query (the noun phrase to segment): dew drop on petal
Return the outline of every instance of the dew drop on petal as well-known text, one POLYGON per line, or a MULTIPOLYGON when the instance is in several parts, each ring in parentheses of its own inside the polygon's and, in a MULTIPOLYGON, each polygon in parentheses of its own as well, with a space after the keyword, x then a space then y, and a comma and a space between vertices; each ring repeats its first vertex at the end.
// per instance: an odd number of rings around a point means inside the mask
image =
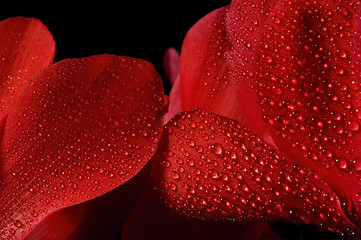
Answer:
POLYGON ((348 122, 349 129, 352 131, 358 131, 360 126, 359 127, 359 123, 357 121, 353 120, 352 120, 348 122))
POLYGON ((223 153, 223 148, 221 144, 217 143, 216 142, 213 146, 212 144, 212 152, 217 155, 222 155, 223 153))
POLYGON ((347 168, 347 161, 345 159, 341 158, 342 159, 337 159, 335 160, 335 164, 339 169, 346 170, 347 168))
POLYGON ((360 157, 353 159, 353 168, 357 171, 361 171, 361 157, 360 157))

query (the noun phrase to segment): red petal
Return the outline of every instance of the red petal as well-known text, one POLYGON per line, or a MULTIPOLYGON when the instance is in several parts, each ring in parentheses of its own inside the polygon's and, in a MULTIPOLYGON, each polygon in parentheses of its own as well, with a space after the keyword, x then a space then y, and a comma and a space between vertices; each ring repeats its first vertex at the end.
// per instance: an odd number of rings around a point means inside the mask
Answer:
POLYGON ((255 46, 258 44, 260 35, 264 27, 266 20, 272 9, 279 0, 266 0, 262 1, 256 0, 233 0, 227 13, 226 19, 227 35, 234 48, 233 54, 230 57, 230 64, 233 65, 235 64, 237 68, 232 70, 231 77, 244 88, 251 88, 254 84, 255 80, 254 76, 256 72, 255 66, 257 61, 255 54, 255 46))
POLYGON ((53 214, 48 217, 37 226, 26 238, 26 240, 55 240, 68 239, 68 238, 76 228, 83 217, 85 209, 85 204, 78 204, 80 205, 73 206, 57 211, 53 214))
POLYGON ((342 207, 357 222, 361 211, 358 200, 360 195, 361 145, 361 120, 360 84, 356 83, 354 65, 353 48, 354 26, 355 15, 358 1, 319 1, 281 0, 273 10, 268 18, 257 49, 257 81, 255 85, 258 95, 259 103, 265 119, 273 130, 272 136, 279 149, 294 161, 315 171, 329 184, 343 202, 342 207))
MULTIPOLYGON (((244 55, 243 57, 248 57, 250 62, 254 63, 254 46, 258 43, 259 37, 264 26, 267 18, 272 10, 279 0, 232 0, 232 3, 230 5, 226 20, 228 36, 235 49, 236 50, 244 55)), ((248 67, 252 67, 255 65, 253 63, 248 67)))
POLYGON ((0 108, 0 116, 7 112, 19 91, 25 84, 29 82, 30 78, 35 74, 52 63, 55 52, 55 43, 51 34, 48 30, 39 20, 32 18, 14 17, 16 18, 10 18, 0 22, 0 97, 1 101, 0 108))
POLYGON ((198 110, 196 111, 183 113, 172 119, 166 126, 156 154, 152 159, 153 170, 155 181, 161 190, 161 194, 169 206, 187 216, 205 219, 210 219, 267 220, 286 220, 317 224, 323 229, 329 229, 340 232, 355 228, 342 211, 338 198, 324 181, 320 179, 318 175, 306 168, 288 163, 280 154, 274 151, 258 137, 232 120, 204 111, 198 110))
POLYGON ((233 82, 231 82, 228 76, 228 69, 226 57, 226 53, 232 49, 232 47, 226 35, 225 16, 228 8, 224 7, 214 11, 203 18, 190 29, 186 36, 182 47, 180 67, 180 78, 182 105, 182 110, 190 110, 196 108, 201 108, 226 116, 239 120, 243 120, 233 82))
POLYGON ((361 9, 360 4, 359 6, 356 13, 354 27, 354 37, 353 41, 354 45, 354 59, 355 69, 356 79, 359 84, 361 81, 361 9))
POLYGON ((86 207, 85 213, 79 225, 72 235, 66 240, 81 240, 118 239, 124 224, 131 214, 140 196, 143 192, 146 185, 145 183, 151 180, 150 171, 151 173, 150 163, 148 163, 137 175, 121 186, 104 195, 85 203, 86 207))
POLYGON ((282 239, 273 234, 267 222, 251 222, 247 223, 231 222, 199 221, 192 219, 187 219, 181 216, 176 215, 163 205, 158 196, 155 190, 149 186, 139 200, 132 214, 124 227, 121 240, 137 240, 141 239, 154 240, 164 239, 179 240, 218 240, 220 239, 235 240, 243 239, 252 240, 282 239))
POLYGON ((36 76, 17 99, 7 119, 2 144, 2 164, 3 178, 0 184, 1 236, 22 238, 46 216, 56 210, 97 197, 124 183, 135 175, 146 163, 155 151, 162 128, 161 118, 166 108, 161 79, 151 64, 142 60, 106 55, 77 59, 65 60, 49 67, 36 76))
POLYGON ((235 82, 238 89, 238 95, 241 106, 242 112, 246 119, 247 125, 250 127, 252 131, 265 138, 269 138, 268 130, 263 120, 263 117, 258 105, 256 93, 252 89, 254 85, 256 69, 255 66, 258 60, 255 56, 255 46, 257 45, 261 31, 264 27, 265 21, 274 6, 278 0, 267 0, 263 1, 253 0, 234 0, 231 4, 226 18, 227 34, 234 48, 234 51, 228 55, 228 65, 230 70, 229 77, 235 82))
POLYGON ((163 58, 163 67, 166 75, 172 86, 174 84, 176 80, 179 76, 180 61, 180 57, 178 51, 174 48, 168 48, 165 52, 163 58))
POLYGON ((71 240, 81 240, 117 239, 126 220, 129 216, 140 195, 143 191, 145 186, 145 182, 150 180, 150 164, 147 164, 138 174, 121 186, 101 196, 86 202, 57 211, 38 225, 25 240, 58 240, 62 239, 71 240))
POLYGON ((175 115, 181 112, 182 110, 181 94, 180 89, 180 78, 178 77, 175 81, 170 92, 169 101, 169 107, 168 111, 164 116, 163 122, 166 123, 175 115))

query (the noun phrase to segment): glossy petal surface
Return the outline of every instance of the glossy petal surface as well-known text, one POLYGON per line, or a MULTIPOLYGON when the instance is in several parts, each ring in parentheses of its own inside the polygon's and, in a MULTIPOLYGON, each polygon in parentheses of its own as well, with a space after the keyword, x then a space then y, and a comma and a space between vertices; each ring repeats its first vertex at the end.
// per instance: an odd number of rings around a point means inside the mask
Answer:
POLYGON ((186 216, 202 219, 235 220, 245 221, 261 219, 266 220, 285 220, 317 224, 322 229, 329 229, 340 232, 355 228, 343 213, 337 196, 323 180, 311 170, 290 163, 278 153, 274 151, 258 137, 232 120, 205 111, 197 110, 178 115, 167 124, 156 154, 152 159, 153 170, 155 181, 159 187, 162 195, 168 206, 186 216))
POLYGON ((253 67, 255 62, 254 53, 254 46, 258 43, 260 35, 264 27, 267 18, 274 7, 279 0, 233 0, 229 7, 229 11, 227 13, 226 22, 227 32, 230 40, 235 49, 236 50, 243 55, 245 64, 249 61, 253 64, 251 64, 246 67, 253 67))
POLYGON ((354 37, 353 41, 354 47, 354 53, 353 51, 354 57, 355 70, 356 80, 359 84, 361 80, 361 9, 360 4, 357 9, 355 18, 354 23, 354 37))
POLYGON ((180 64, 180 81, 182 104, 182 110, 191 110, 195 108, 200 108, 239 120, 243 119, 240 110, 239 103, 234 85, 230 80, 228 76, 228 69, 226 57, 226 53, 233 48, 229 41, 226 34, 225 19, 227 7, 223 7, 207 15, 194 25, 187 34, 184 40, 182 48, 180 64))
POLYGON ((17 99, 7 119, 3 136, 1 152, 1 162, 2 178, 0 184, 0 203, 1 207, 0 232, 4 239, 12 237, 19 238, 24 237, 36 224, 53 211, 97 197, 124 183, 135 175, 146 163, 154 153, 162 128, 161 118, 166 108, 161 79, 150 63, 140 60, 109 55, 103 55, 79 59, 64 60, 47 68, 34 78, 17 99))
POLYGON ((278 0, 264 0, 260 1, 256 0, 234 0, 230 5, 226 18, 226 24, 227 34, 234 49, 233 51, 229 52, 227 56, 228 64, 230 70, 229 75, 230 79, 236 84, 238 96, 242 112, 246 119, 247 125, 252 131, 265 138, 269 138, 268 130, 263 120, 263 117, 258 105, 256 93, 253 89, 255 81, 256 69, 256 63, 259 61, 256 57, 255 48, 259 41, 259 37, 264 27, 267 18, 278 0))
POLYGON ((361 126, 360 83, 356 81, 355 75, 353 50, 354 30, 354 22, 358 1, 326 1, 281 0, 274 8, 267 19, 257 47, 257 81, 255 85, 258 96, 258 101, 266 121, 272 129, 272 137, 279 149, 291 159, 301 165, 309 168, 321 175, 338 195, 342 202, 343 209, 358 226, 360 210, 358 199, 360 195, 361 137, 361 126))
POLYGON ((0 115, 2 115, 8 111, 18 93, 23 86, 28 83, 31 77, 38 72, 52 63, 55 52, 55 43, 51 34, 48 30, 39 20, 32 18, 15 17, 4 20, 0 22, 0 108, 0 115))

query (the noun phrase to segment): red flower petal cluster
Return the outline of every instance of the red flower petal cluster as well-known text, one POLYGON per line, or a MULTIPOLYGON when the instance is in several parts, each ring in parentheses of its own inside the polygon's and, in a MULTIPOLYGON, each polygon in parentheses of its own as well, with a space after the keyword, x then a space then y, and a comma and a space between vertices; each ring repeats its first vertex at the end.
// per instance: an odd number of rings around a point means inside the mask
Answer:
MULTIPOLYGON (((342 234, 360 234, 360 160, 359 145, 361 141, 359 64, 359 1, 308 1, 286 0, 262 1, 236 1, 205 16, 189 31, 184 41, 180 62, 180 93, 182 110, 203 109, 180 114, 168 123, 162 137, 168 141, 168 145, 160 148, 154 161, 155 178, 167 205, 185 215, 208 219, 248 219, 284 220, 317 224, 320 229, 333 231, 342 234)), ((171 94, 171 106, 175 100, 171 94)))
POLYGON ((122 230, 122 239, 281 239, 271 231, 268 222, 277 221, 312 224, 325 231, 329 230, 340 235, 361 236, 361 150, 360 51, 361 47, 360 0, 233 0, 231 4, 214 11, 203 18, 191 28, 184 40, 180 57, 172 50, 166 54, 165 69, 173 84, 168 114, 168 98, 164 93, 161 79, 151 64, 143 60, 107 55, 65 60, 52 64, 56 46, 52 36, 40 20, 17 17, 0 22, 0 137, 0 239, 106 239, 112 235, 90 236, 84 233, 98 224, 90 219, 101 217, 120 220, 106 225, 109 232, 122 230), (126 206, 134 207, 133 212, 118 216, 112 212, 119 208, 121 213, 126 206))

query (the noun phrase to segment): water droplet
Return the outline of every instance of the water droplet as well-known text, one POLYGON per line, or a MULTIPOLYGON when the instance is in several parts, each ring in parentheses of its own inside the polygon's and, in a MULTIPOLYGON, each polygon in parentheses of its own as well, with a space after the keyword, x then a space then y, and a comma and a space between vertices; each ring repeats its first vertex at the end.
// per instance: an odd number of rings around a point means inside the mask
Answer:
POLYGON ((338 48, 336 51, 337 56, 343 59, 346 59, 348 56, 346 50, 342 48, 338 48))
POLYGON ((343 102, 343 107, 346 109, 351 109, 352 107, 351 103, 349 102, 343 102))
POLYGON ((243 179, 242 174, 239 172, 235 172, 235 174, 234 175, 236 179, 241 180, 243 179))
POLYGON ((13 228, 10 228, 9 230, 10 234, 14 235, 16 232, 17 231, 13 228))
POLYGON ((212 152, 217 155, 222 155, 223 153, 223 148, 221 144, 217 143, 216 142, 213 146, 212 144, 212 152))
POLYGON ((343 126, 337 125, 335 128, 336 133, 341 134, 345 133, 344 132, 343 128, 341 127, 343 126))
MULTIPOLYGON (((162 163, 162 167, 163 166, 167 168, 169 168, 171 166, 171 162, 167 160, 166 160, 162 163)), ((172 154, 174 153, 170 152, 168 152, 172 154)), ((170 156, 172 155, 167 154, 170 156)))
POLYGON ((332 115, 334 120, 339 121, 341 120, 341 116, 339 112, 333 112, 331 113, 332 115))
POLYGON ((252 24, 255 26, 259 25, 259 21, 257 19, 253 19, 252 24))
POLYGON ((248 186, 244 184, 242 187, 242 190, 248 193, 249 191, 249 187, 248 186))
POLYGON ((173 179, 177 180, 180 179, 180 174, 178 172, 174 171, 173 173, 172 171, 172 175, 173 179))
POLYGON ((76 189, 78 188, 78 185, 76 183, 72 183, 72 181, 69 185, 71 188, 76 189))
POLYGON ((17 219, 14 223, 15 226, 19 228, 22 227, 22 222, 18 220, 17 219))
POLYGON ((169 182, 169 189, 173 191, 176 191, 177 189, 177 185, 175 183, 171 182, 170 184, 169 182))
POLYGON ((192 147, 196 146, 195 145, 195 141, 193 140, 189 140, 187 141, 189 146, 192 147))
POLYGON ((267 63, 272 63, 272 57, 269 55, 261 55, 260 61, 267 63))
POLYGON ((354 120, 350 120, 348 123, 349 129, 352 131, 358 131, 359 129, 359 124, 358 122, 354 120))
POLYGON ((230 150, 228 153, 229 158, 233 160, 237 160, 237 154, 234 150, 230 150))
POLYGON ((33 217, 37 217, 38 216, 38 212, 34 210, 31 212, 31 214, 33 217))
POLYGON ((268 174, 264 174, 266 175, 264 176, 267 182, 272 182, 272 180, 268 174))
POLYGON ((335 161, 335 165, 339 168, 343 170, 347 169, 347 163, 345 159, 341 158, 342 159, 336 159, 335 161))
POLYGON ((337 11, 339 15, 346 17, 350 14, 349 13, 348 9, 343 6, 338 6, 337 9, 339 11, 337 11))
POLYGON ((202 153, 203 151, 203 147, 201 146, 196 146, 196 150, 198 153, 202 153))
POLYGON ((353 168, 357 171, 361 171, 361 157, 358 157, 354 159, 353 162, 353 168))
POLYGON ((219 173, 217 171, 213 170, 212 169, 209 173, 210 177, 214 179, 218 179, 219 177, 219 173))
POLYGON ((189 121, 189 125, 191 128, 195 128, 196 126, 196 122, 192 120, 189 121))
POLYGON ((336 74, 340 75, 344 75, 345 74, 345 70, 342 66, 338 65, 336 67, 335 65, 335 70, 336 74))
POLYGON ((281 21, 280 18, 274 17, 271 19, 273 23, 278 24, 280 24, 281 21))
POLYGON ((357 193, 356 196, 356 200, 360 202, 361 202, 361 193, 357 193))
POLYGON ((356 110, 355 108, 355 113, 357 118, 361 120, 361 109, 357 108, 356 110))

